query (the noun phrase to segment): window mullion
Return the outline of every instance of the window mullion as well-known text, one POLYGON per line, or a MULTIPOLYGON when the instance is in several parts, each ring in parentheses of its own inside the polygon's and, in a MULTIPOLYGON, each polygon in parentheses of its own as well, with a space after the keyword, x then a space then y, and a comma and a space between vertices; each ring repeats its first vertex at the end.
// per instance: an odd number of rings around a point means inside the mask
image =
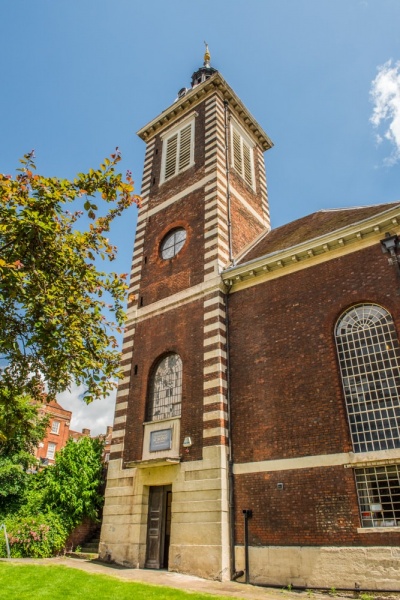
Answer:
POLYGON ((177 135, 177 149, 176 153, 175 170, 175 174, 179 173, 179 168, 180 154, 181 142, 181 138, 182 130, 180 130, 177 135))
POLYGON ((400 355, 400 348, 391 317, 385 310, 376 305, 360 305, 350 309, 342 317, 336 328, 336 341, 343 388, 354 452, 361 452, 400 448, 400 417, 395 411, 400 411, 400 400, 398 388, 395 383, 395 373, 400 355))

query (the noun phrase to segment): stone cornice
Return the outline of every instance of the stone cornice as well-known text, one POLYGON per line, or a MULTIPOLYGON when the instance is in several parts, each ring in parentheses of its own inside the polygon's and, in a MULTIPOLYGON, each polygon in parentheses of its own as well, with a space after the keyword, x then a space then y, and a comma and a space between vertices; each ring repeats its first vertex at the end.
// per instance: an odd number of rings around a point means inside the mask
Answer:
POLYGON ((228 101, 231 108, 239 118, 251 131, 255 139, 264 151, 272 147, 273 143, 232 89, 218 71, 209 78, 209 79, 195 87, 184 96, 165 110, 158 116, 138 131, 137 135, 146 142, 149 142, 153 137, 167 126, 169 126, 186 114, 188 110, 193 108, 214 92, 218 91, 223 99, 228 101))
POLYGON ((128 468, 145 468, 154 467, 169 466, 179 464, 181 461, 181 456, 171 457, 142 460, 130 461, 126 462, 124 466, 128 468))
POLYGON ((344 468, 359 468, 395 464, 399 464, 400 460, 400 452, 397 448, 392 450, 388 450, 360 453, 352 453, 354 452, 332 454, 301 456, 300 457, 271 459, 245 463, 234 463, 233 470, 235 475, 241 475, 253 473, 265 473, 277 471, 317 468, 332 466, 340 466, 344 468))
POLYGON ((201 299, 208 294, 218 290, 224 291, 224 285, 219 275, 192 287, 188 288, 161 300, 155 302, 147 306, 132 308, 127 312, 126 326, 132 325, 147 319, 177 308, 185 304, 201 299))
POLYGON ((272 279, 320 263, 374 244, 384 237, 386 232, 395 233, 400 233, 400 204, 395 207, 369 218, 334 231, 330 233, 282 250, 271 253, 243 264, 225 269, 222 274, 222 279, 232 292, 254 285, 268 279, 272 279))

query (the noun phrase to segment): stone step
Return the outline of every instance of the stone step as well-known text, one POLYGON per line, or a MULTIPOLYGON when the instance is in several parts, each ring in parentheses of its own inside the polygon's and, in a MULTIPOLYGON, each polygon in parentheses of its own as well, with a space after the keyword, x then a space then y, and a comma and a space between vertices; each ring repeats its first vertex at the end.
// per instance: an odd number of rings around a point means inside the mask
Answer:
POLYGON ((99 545, 100 544, 96 544, 88 543, 81 547, 80 551, 83 552, 87 552, 98 553, 99 545))
POLYGON ((82 545, 88 545, 97 544, 97 546, 100 542, 100 539, 93 538, 95 539, 91 539, 86 542, 82 543, 82 545))
POLYGON ((80 551, 82 552, 67 552, 66 555, 68 557, 87 560, 96 560, 100 557, 98 553, 88 552, 84 552, 80 551))

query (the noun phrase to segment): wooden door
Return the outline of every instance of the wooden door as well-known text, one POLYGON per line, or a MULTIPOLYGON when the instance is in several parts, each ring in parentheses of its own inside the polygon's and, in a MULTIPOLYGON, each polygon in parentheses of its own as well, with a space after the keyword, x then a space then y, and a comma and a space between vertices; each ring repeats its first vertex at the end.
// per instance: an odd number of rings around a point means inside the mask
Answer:
POLYGON ((164 568, 168 568, 169 552, 170 541, 171 527, 171 517, 172 495, 172 491, 166 489, 165 505, 166 509, 165 510, 165 528, 164 541, 163 564, 164 568))
POLYGON ((168 529, 168 538, 166 541, 166 522, 168 512, 170 516, 171 492, 171 486, 150 486, 149 501, 146 557, 145 568, 158 569, 168 567, 169 526, 168 529))

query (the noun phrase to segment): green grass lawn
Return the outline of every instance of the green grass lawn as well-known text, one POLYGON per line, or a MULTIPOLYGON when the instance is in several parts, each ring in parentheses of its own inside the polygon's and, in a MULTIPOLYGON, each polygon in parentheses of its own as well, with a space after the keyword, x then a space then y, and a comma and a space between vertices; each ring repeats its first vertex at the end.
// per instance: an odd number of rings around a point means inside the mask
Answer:
MULTIPOLYGON (((209 600, 216 597, 208 595, 187 592, 165 587, 153 586, 140 583, 122 581, 105 575, 91 574, 70 567, 47 565, 30 565, 8 564, 1 562, 0 567, 0 598, 10 600, 39 600, 43 599, 54 600, 153 600, 209 600)), ((224 600, 220 595, 219 599, 224 600)))

